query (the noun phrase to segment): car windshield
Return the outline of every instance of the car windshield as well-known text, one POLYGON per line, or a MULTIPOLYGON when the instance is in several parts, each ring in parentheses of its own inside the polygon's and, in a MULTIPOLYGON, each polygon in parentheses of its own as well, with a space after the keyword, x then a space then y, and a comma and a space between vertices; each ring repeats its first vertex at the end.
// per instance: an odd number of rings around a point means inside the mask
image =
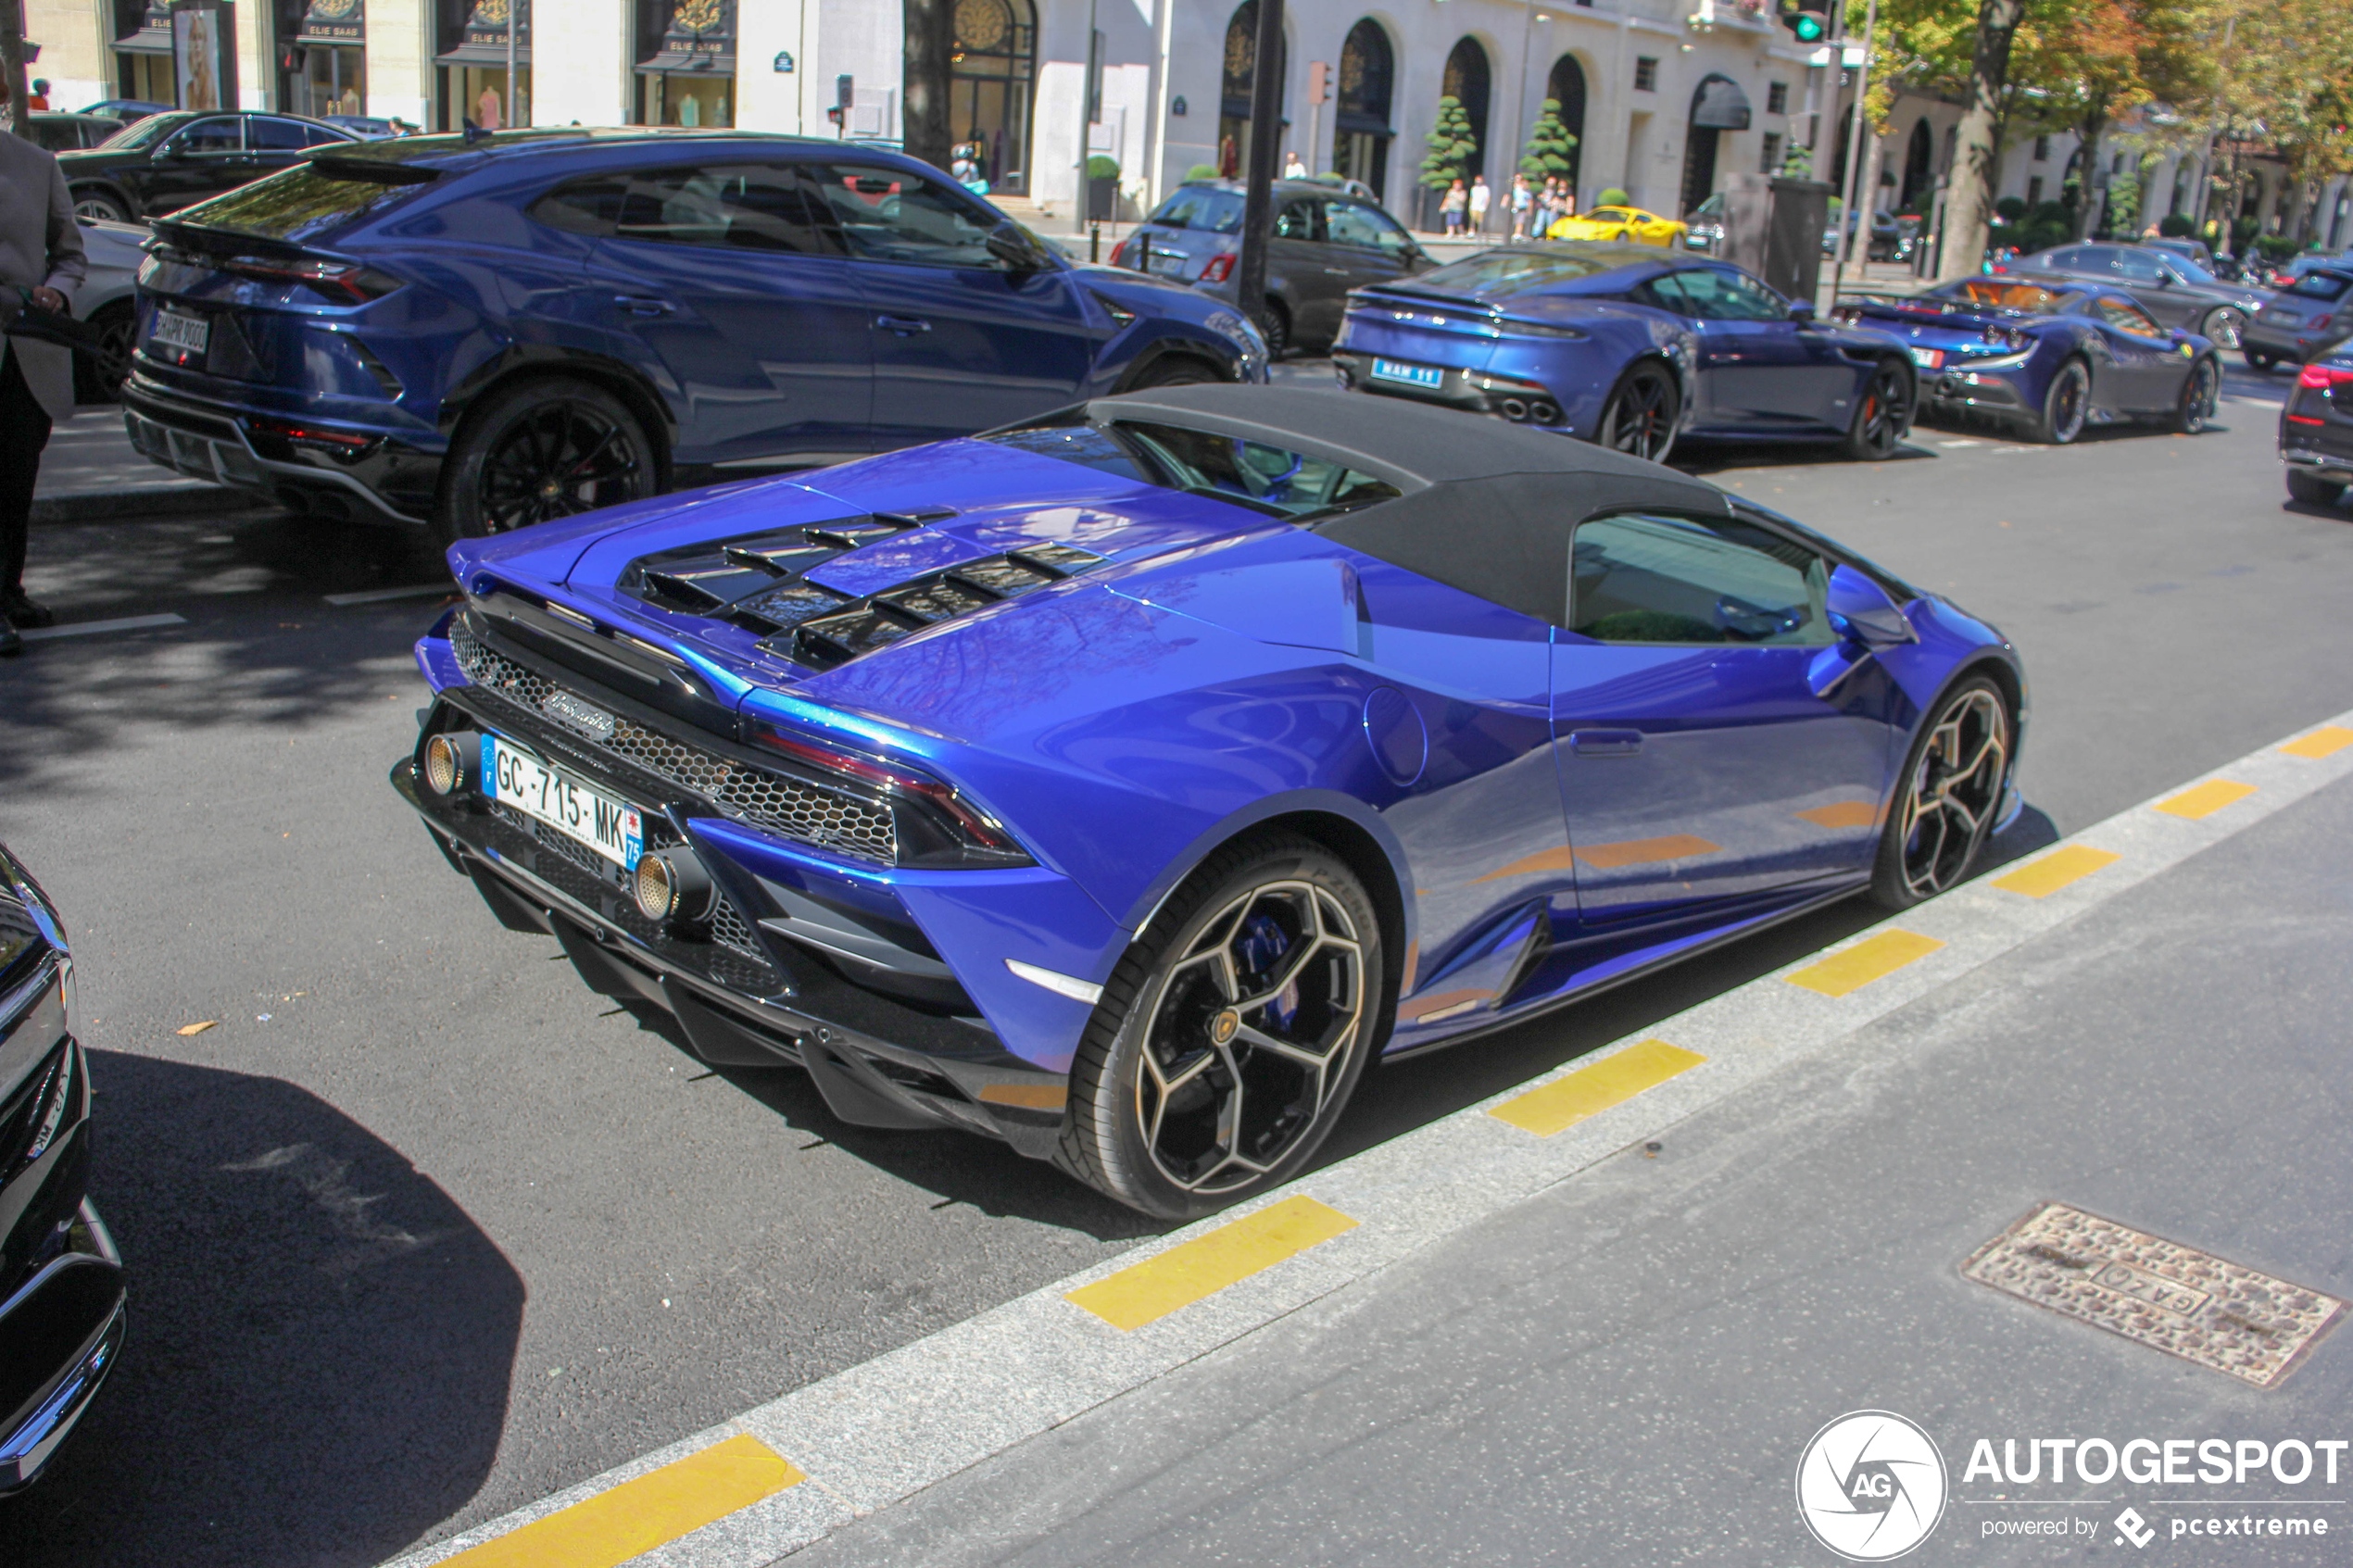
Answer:
POLYGON ((98 145, 107 149, 136 149, 152 144, 184 121, 181 116, 153 115, 125 126, 107 138, 98 145))
POLYGON ((2346 295, 2348 286, 2353 286, 2353 273, 2328 271, 2314 271, 2306 274, 2284 293, 2292 296, 2334 302, 2346 295))
POLYGON ((1109 427, 1094 426, 1076 413, 975 438, 1123 478, 1226 501, 1267 515, 1302 522, 1399 496, 1396 485, 1333 461, 1260 442, 1160 423, 1123 421, 1109 427))
MULTIPOLYGON (((415 176, 430 172, 386 161, 387 179, 347 178, 328 174, 308 162, 236 189, 183 213, 182 220, 209 229, 292 243, 308 242, 417 193, 421 185, 415 176)), ((348 162, 335 166, 339 169, 353 167, 348 162)))
POLYGON ((1488 251, 1423 274, 1415 282, 1473 294, 1504 285, 1529 287, 1587 278, 1622 267, 1625 262, 1547 244, 1488 251))
POLYGON ((1971 279, 1948 286, 1947 296, 1969 304, 2039 315, 2058 314, 2074 295, 2064 295, 2030 283, 1971 279))
POLYGON ((1600 207, 1586 215, 1590 221, 1607 223, 1631 220, 1636 216, 1628 209, 1613 207, 1600 207))
POLYGON ((1183 187, 1164 203, 1148 221, 1159 226, 1228 234, 1238 232, 1243 217, 1244 198, 1239 193, 1209 187, 1183 187))

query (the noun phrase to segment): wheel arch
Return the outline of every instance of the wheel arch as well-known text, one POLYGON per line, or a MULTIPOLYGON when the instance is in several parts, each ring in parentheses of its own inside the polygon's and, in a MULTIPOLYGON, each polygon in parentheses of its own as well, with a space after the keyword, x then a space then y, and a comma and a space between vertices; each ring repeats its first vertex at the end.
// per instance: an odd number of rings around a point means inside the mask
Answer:
POLYGON ((1109 395, 1114 395, 1133 390, 1143 376, 1169 359, 1189 359, 1198 361, 1214 372, 1220 380, 1230 383, 1239 381, 1233 357, 1221 360, 1210 345, 1188 336, 1166 334, 1153 338, 1139 347, 1118 377, 1109 395))
POLYGON ((436 421, 452 445, 469 415, 495 394, 520 382, 535 379, 572 378, 590 383, 618 397, 638 419, 655 445, 658 491, 670 489, 677 430, 671 406, 643 376, 626 366, 601 356, 566 350, 526 352, 517 347, 481 367, 444 398, 436 421))
POLYGON ((69 185, 69 202, 77 201, 85 194, 95 194, 116 201, 134 222, 147 216, 144 205, 132 194, 128 188, 107 177, 83 178, 69 185))

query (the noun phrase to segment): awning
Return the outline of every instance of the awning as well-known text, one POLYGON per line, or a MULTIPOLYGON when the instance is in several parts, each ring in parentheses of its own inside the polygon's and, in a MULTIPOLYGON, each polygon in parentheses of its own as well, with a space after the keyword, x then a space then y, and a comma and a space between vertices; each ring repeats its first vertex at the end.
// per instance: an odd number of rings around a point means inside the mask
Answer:
MULTIPOLYGON (((434 57, 434 64, 445 67, 463 67, 480 69, 503 69, 508 62, 505 45, 470 41, 434 57)), ((515 52, 515 61, 519 70, 531 65, 531 50, 527 44, 519 44, 515 52)))
POLYGON ((172 34, 169 28, 146 25, 132 33, 115 40, 112 46, 118 53, 144 54, 168 56, 173 53, 172 34))
POLYGON ((634 69, 640 74, 674 74, 719 77, 733 75, 736 67, 733 52, 665 50, 637 63, 634 69))
POLYGON ((1694 96, 1691 122, 1693 128, 1744 131, 1751 127, 1751 106, 1741 87, 1730 79, 1720 75, 1710 75, 1702 82, 1694 96))

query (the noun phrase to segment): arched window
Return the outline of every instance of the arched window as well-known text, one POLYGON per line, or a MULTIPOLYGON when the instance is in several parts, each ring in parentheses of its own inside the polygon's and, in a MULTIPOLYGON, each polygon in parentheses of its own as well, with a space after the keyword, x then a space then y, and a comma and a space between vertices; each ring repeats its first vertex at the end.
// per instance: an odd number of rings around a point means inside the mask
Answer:
POLYGON ((975 163, 994 192, 1025 193, 1035 74, 1036 17, 1030 0, 956 0, 953 11, 954 32, 950 132, 957 141, 976 149, 975 163))
POLYGON ((1739 84, 1722 74, 1711 74, 1703 79, 1693 94, 1686 136, 1684 174, 1681 196, 1682 213, 1692 213, 1713 194, 1720 134, 1727 131, 1747 131, 1752 121, 1752 109, 1739 84))
MULTIPOLYGON (((1247 173, 1251 132, 1251 104, 1256 74, 1256 39, 1259 18, 1258 0, 1242 0, 1232 14, 1225 37, 1218 166, 1222 176, 1239 178, 1247 173)), ((1272 66, 1277 74, 1279 110, 1284 61, 1280 51, 1272 66)))
POLYGON ((1487 52, 1477 40, 1466 35, 1455 44, 1448 57, 1443 75, 1441 93, 1457 100, 1468 121, 1474 150, 1467 163, 1469 174, 1483 174, 1491 94, 1491 70, 1487 52))
POLYGON ((1346 36, 1340 58, 1335 110, 1332 169, 1343 176, 1364 182, 1378 194, 1385 194, 1386 157, 1394 132, 1390 121, 1394 60, 1392 46, 1382 26, 1369 18, 1359 20, 1346 36))
POLYGON ((1564 55, 1555 61, 1547 78, 1546 97, 1559 102, 1559 120, 1575 142, 1568 155, 1571 168, 1567 180, 1572 192, 1578 187, 1585 130, 1587 89, 1585 75, 1574 56, 1564 55))

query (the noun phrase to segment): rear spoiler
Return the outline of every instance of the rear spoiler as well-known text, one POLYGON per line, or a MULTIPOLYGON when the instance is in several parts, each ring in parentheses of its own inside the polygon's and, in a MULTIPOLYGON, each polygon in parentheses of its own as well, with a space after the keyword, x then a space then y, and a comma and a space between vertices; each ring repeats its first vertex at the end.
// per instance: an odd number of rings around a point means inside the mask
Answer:
POLYGON ((432 182, 440 177, 442 170, 411 163, 332 153, 315 155, 307 161, 308 167, 333 179, 396 185, 413 185, 432 182))

